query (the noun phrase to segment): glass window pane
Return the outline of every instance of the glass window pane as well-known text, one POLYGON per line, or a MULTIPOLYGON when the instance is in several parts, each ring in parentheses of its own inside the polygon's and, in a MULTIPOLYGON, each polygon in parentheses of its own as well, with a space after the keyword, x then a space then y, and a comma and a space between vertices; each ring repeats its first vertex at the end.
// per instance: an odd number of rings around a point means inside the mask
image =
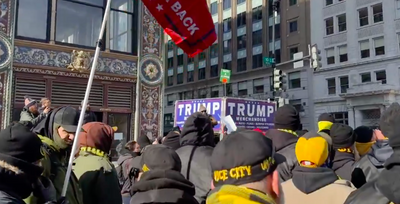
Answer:
POLYGON ((114 9, 122 11, 131 12, 131 14, 134 10, 134 2, 131 0, 113 0, 111 1, 111 5, 112 9, 114 9))
POLYGON ((59 42, 95 47, 98 36, 100 31, 102 21, 103 13, 101 8, 92 7, 81 4, 66 1, 62 0, 58 0, 57 5, 56 30, 56 41, 59 42))
POLYGON ((104 5, 104 1, 102 0, 75 0, 73 1, 82 2, 87 4, 96 5, 94 6, 99 6, 103 7, 104 5))
POLYGON ((110 16, 110 49, 112 50, 124 52, 132 52, 132 15, 130 14, 125 13, 116 11, 111 11, 110 16))
POLYGON ((19 0, 19 4, 17 18, 18 19, 17 26, 17 36, 46 40, 47 34, 47 30, 48 8, 48 0, 19 0))

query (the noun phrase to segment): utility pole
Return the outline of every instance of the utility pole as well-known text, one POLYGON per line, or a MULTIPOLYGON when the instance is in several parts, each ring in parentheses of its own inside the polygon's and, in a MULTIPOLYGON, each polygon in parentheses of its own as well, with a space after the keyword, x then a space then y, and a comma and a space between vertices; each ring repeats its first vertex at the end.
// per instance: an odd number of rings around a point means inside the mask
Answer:
MULTIPOLYGON (((276 33, 275 25, 276 27, 276 22, 280 5, 280 0, 273 0, 272 6, 273 8, 273 17, 272 36, 272 56, 269 56, 274 59, 274 62, 272 63, 274 84, 276 83, 275 82, 275 78, 278 76, 274 76, 278 73, 282 74, 281 71, 277 70, 276 65, 275 52, 276 54, 276 48, 275 44, 276 40, 275 31, 276 33)), ((282 94, 282 89, 278 88, 280 89, 275 88, 275 85, 274 85, 274 89, 276 94, 278 94, 278 97, 275 97, 275 100, 279 108, 282 105, 280 104, 283 100, 282 99, 283 92, 282 94)))

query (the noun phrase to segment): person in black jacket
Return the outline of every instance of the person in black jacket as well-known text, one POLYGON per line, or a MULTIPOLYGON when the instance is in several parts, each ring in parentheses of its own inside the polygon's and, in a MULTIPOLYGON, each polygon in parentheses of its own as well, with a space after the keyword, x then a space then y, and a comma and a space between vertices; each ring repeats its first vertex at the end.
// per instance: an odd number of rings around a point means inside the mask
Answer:
POLYGON ((138 180, 132 187, 132 193, 133 195, 130 202, 132 204, 141 204, 145 203, 158 204, 164 203, 173 204, 199 204, 194 197, 195 191, 195 187, 190 181, 186 180, 182 174, 180 173, 182 165, 179 157, 173 149, 164 145, 156 144, 148 147, 144 153, 140 156, 135 158, 133 162, 134 167, 139 169, 144 173, 140 173, 138 180))
MULTIPOLYGON (((85 111, 85 112, 83 124, 85 124, 91 122, 97 122, 97 117, 94 112, 93 113, 90 109, 90 105, 89 100, 85 111)), ((79 108, 80 111, 82 111, 82 109, 84 101, 83 102, 82 100, 81 105, 79 108)))
POLYGON ((180 137, 180 148, 176 150, 182 162, 182 166, 181 173, 196 186, 196 193, 195 197, 199 203, 204 203, 208 194, 211 189, 211 182, 212 176, 211 171, 210 160, 213 149, 215 147, 214 134, 212 123, 208 116, 200 112, 196 112, 189 117, 185 122, 180 137))
POLYGON ((350 194, 345 203, 346 204, 387 204, 391 203, 395 204, 400 203, 400 124, 400 106, 397 102, 394 103, 382 113, 379 125, 383 135, 388 136, 388 142, 393 150, 393 154, 384 162, 384 168, 376 179, 368 182, 357 190, 350 194))
POLYGON ((272 140, 278 154, 283 155, 286 159, 286 161, 278 165, 278 169, 279 175, 282 182, 288 180, 292 178, 292 172, 294 167, 298 165, 297 159, 295 153, 295 146, 298 139, 298 134, 294 131, 298 130, 301 123, 300 122, 299 114, 295 107, 291 105, 285 105, 277 109, 275 113, 274 122, 274 129, 267 130, 266 136, 272 140))

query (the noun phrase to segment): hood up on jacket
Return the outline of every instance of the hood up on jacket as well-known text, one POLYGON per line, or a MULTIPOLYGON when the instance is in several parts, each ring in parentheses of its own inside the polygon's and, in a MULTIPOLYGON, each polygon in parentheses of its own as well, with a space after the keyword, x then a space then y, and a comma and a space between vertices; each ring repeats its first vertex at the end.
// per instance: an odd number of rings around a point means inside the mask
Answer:
POLYGON ((231 185, 225 185, 216 188, 210 192, 210 196, 208 196, 206 203, 209 204, 274 204, 276 203, 272 197, 264 193, 254 190, 248 188, 231 185))
POLYGON ((375 144, 371 147, 371 151, 368 153, 368 157, 372 164, 377 167, 383 167, 383 166, 385 162, 393 153, 393 149, 389 146, 388 141, 389 140, 379 140, 375 142, 375 144))
POLYGON ((376 181, 378 190, 387 198, 394 203, 400 203, 400 182, 398 182, 400 179, 400 149, 396 149, 398 150, 394 150, 393 154, 388 158, 384 165, 385 169, 381 172, 377 180, 376 181))
POLYGON ((284 148, 288 146, 297 142, 298 138, 297 133, 293 132, 292 134, 290 131, 286 131, 274 129, 270 129, 266 134, 266 136, 272 140, 275 147, 276 151, 279 151, 284 148))
POLYGON ((198 204, 194 197, 195 193, 195 187, 190 181, 186 180, 180 172, 171 170, 152 170, 144 173, 140 178, 140 180, 133 185, 131 190, 134 195, 131 200, 130 204, 155 203, 165 203, 188 204, 198 204))
POLYGON ((203 146, 208 146, 215 147, 214 136, 215 138, 214 133, 211 121, 207 116, 199 112, 197 112, 193 114, 186 120, 180 136, 180 143, 181 147, 186 145, 203 146))
POLYGON ((337 179, 338 181, 338 177, 333 170, 324 167, 310 168, 300 166, 296 166, 292 173, 293 173, 292 181, 296 188, 302 192, 306 194, 309 194, 314 192, 328 185, 334 183, 337 179))

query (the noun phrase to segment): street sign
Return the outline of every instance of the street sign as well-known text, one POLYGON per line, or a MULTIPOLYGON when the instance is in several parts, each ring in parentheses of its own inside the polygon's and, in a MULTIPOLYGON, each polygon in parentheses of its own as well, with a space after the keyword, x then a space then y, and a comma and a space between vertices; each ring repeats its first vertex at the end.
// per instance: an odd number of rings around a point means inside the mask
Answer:
POLYGON ((231 70, 225 69, 221 69, 220 78, 220 82, 224 83, 222 84, 230 83, 231 70))
MULTIPOLYGON (((295 68, 300 68, 304 67, 304 62, 302 59, 301 61, 295 62, 293 64, 294 67, 292 68, 297 69, 295 68)), ((293 56, 293 60, 299 60, 303 58, 303 52, 297 52, 299 53, 295 53, 293 56)))
POLYGON ((269 65, 271 65, 275 63, 275 58, 269 57, 265 57, 263 58, 264 64, 268 66, 269 65))

